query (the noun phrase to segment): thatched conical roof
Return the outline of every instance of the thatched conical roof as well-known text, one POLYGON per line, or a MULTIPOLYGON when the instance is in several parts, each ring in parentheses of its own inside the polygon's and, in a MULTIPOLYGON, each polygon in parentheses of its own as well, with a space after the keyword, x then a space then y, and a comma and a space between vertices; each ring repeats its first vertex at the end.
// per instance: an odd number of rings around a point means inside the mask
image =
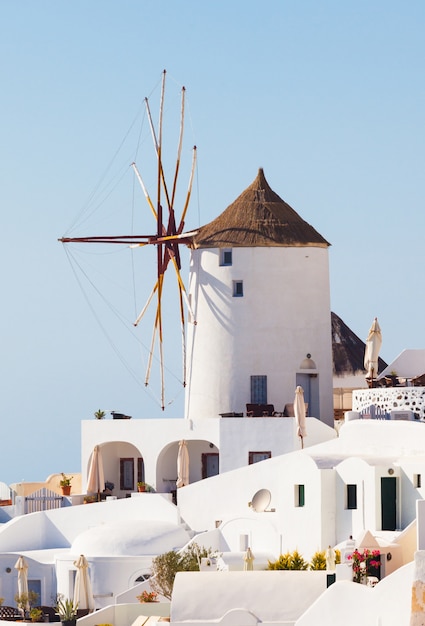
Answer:
POLYGON ((220 215, 213 221, 199 229, 193 240, 193 247, 198 248, 281 246, 293 247, 298 246, 305 246, 326 247, 330 245, 314 228, 300 217, 293 208, 284 201, 272 190, 267 182, 262 169, 260 169, 254 182, 220 215))

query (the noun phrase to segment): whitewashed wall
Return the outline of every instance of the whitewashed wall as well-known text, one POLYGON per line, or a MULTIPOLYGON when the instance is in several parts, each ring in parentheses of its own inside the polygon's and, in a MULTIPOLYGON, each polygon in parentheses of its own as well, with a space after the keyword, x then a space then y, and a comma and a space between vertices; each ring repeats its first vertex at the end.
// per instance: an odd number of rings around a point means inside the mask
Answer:
POLYGON ((319 378, 320 414, 315 416, 333 426, 331 328, 328 253, 326 248, 300 247, 253 248, 233 248, 233 262, 231 266, 219 266, 219 249, 201 249, 191 251, 189 292, 197 324, 188 326, 188 356, 191 363, 186 396, 186 416, 191 418, 215 417, 224 412, 243 412, 250 401, 250 375, 267 375, 268 401, 280 412, 286 404, 293 402, 297 373, 306 354, 310 353, 316 364, 319 378), (232 297, 233 280, 243 280, 244 297, 232 297))
POLYGON ((54 548, 69 548, 76 537, 83 531, 103 523, 131 519, 156 519, 178 524, 180 519, 178 510, 160 494, 138 494, 133 498, 102 502, 79 506, 75 506, 30 514, 15 518, 6 524, 0 527, 0 552, 35 550, 54 548))
POLYGON ((338 543, 348 539, 350 535, 357 535, 367 528, 376 528, 376 523, 374 519, 371 526, 365 526, 367 511, 369 514, 370 506, 375 512, 375 498, 374 471, 369 464, 361 459, 355 458, 349 458, 337 465, 335 469, 337 476, 336 482, 337 490, 336 502, 337 528, 338 529, 337 538, 338 543), (357 485, 357 509, 347 509, 347 484, 353 484, 357 485))
POLYGON ((199 624, 224 623, 230 626, 253 625, 258 623, 280 625, 294 623, 301 615, 326 589, 326 572, 276 571, 252 572, 207 572, 203 573, 189 572, 178 573, 176 577, 171 608, 171 622, 176 625, 199 624))
MULTIPOLYGON (((137 577, 150 571, 152 560, 151 556, 147 557, 135 556, 136 557, 114 555, 110 557, 104 556, 100 557, 88 556, 89 570, 96 607, 98 609, 114 603, 114 596, 124 591, 135 584, 137 577)), ((57 559, 56 565, 58 593, 62 594, 66 597, 73 597, 75 576, 76 570, 74 563, 79 555, 68 554, 57 559)))
POLYGON ((318 495, 321 503, 320 507, 321 523, 319 529, 320 534, 317 545, 322 547, 316 549, 326 549, 329 545, 334 546, 338 543, 337 538, 338 534, 336 520, 336 509, 337 505, 336 496, 336 472, 332 469, 324 468, 320 470, 320 492, 318 495))
MULTIPOLYGON (((176 478, 178 443, 181 439, 187 440, 190 448, 192 441, 196 441, 195 447, 210 452, 209 443, 219 446, 219 421, 203 420, 196 422, 184 419, 142 419, 120 420, 105 419, 82 421, 82 445, 81 449, 82 467, 82 487, 85 494, 90 459, 95 445, 100 445, 104 453, 106 465, 105 478, 115 483, 114 494, 122 496, 126 493, 119 490, 119 459, 121 455, 135 458, 135 471, 137 466, 136 458, 143 457, 145 470, 145 480, 159 491, 170 491, 170 483, 162 479, 176 478), (117 441, 120 448, 114 447, 117 441)), ((199 467, 193 465, 191 476, 193 480, 199 479, 199 467)))
MULTIPOLYGON (((228 471, 248 464, 249 451, 270 451, 273 457, 290 452, 301 449, 301 441, 297 434, 297 426, 294 418, 223 418, 220 422, 220 472, 228 471)), ((307 417, 306 424, 307 435, 304 439, 304 446, 308 447, 336 437, 336 432, 318 419, 307 417)))
MULTIPOLYGON (((136 469, 138 457, 143 457, 145 469, 145 480, 161 492, 166 492, 176 485, 171 482, 177 477, 178 440, 185 439, 188 446, 190 461, 190 482, 199 481, 201 477, 201 463, 202 453, 220 452, 220 472, 225 472, 248 464, 249 451, 270 451, 273 456, 300 449, 301 443, 296 434, 296 426, 294 418, 224 418, 212 420, 166 419, 96 420, 82 421, 82 471, 83 493, 86 488, 90 460, 95 444, 100 446, 105 468, 105 478, 115 483, 114 494, 123 497, 126 493, 119 490, 119 460, 120 456, 134 458, 136 469)), ((311 446, 336 437, 334 429, 314 418, 308 418, 305 445, 311 446)))
MULTIPOLYGON (((51 562, 45 562, 49 559, 44 558, 44 562, 40 562, 25 555, 25 559, 28 565, 28 578, 31 580, 39 580, 41 583, 41 597, 37 600, 37 604, 52 605, 52 593, 54 598, 56 578, 53 556, 51 558, 51 562)), ((18 591, 18 572, 14 566, 20 554, 1 553, 0 556, 0 597, 4 598, 4 606, 16 606, 15 597, 18 591)))
POLYGON ((400 485, 400 519, 401 527, 404 528, 416 518, 416 501, 425 499, 425 458, 421 460, 398 459, 396 471, 398 470, 400 485), (415 476, 421 476, 421 487, 415 487, 415 476))
POLYGON ((179 507, 183 518, 195 529, 213 529, 218 521, 223 522, 223 526, 229 523, 229 533, 224 536, 232 551, 239 551, 239 536, 248 531, 254 551, 258 544, 259 549, 270 550, 279 553, 293 550, 297 548, 308 558, 318 549, 325 549, 329 543, 322 545, 324 537, 328 543, 335 533, 334 523, 326 521, 326 534, 322 527, 325 522, 321 512, 322 474, 312 459, 307 455, 294 453, 274 458, 187 486, 179 491, 179 507), (272 495, 267 512, 255 512, 249 504, 259 489, 268 489, 272 495), (305 485, 305 506, 297 507, 295 489, 298 484, 305 485), (201 500, 205 506, 197 505, 201 500), (269 526, 273 526, 274 532, 270 531, 269 526))

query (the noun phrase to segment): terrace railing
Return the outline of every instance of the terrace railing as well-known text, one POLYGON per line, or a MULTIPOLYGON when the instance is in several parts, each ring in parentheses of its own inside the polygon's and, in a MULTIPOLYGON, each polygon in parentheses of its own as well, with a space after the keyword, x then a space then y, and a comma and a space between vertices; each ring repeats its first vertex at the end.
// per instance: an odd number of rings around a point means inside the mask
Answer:
POLYGON ((25 514, 53 509, 61 508, 63 497, 55 492, 46 488, 42 488, 25 497, 25 514))

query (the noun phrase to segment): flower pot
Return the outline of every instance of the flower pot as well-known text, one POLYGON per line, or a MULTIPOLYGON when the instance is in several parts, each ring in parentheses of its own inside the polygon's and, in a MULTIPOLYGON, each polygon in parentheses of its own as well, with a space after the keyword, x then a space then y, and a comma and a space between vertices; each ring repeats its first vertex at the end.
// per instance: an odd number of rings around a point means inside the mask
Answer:
POLYGON ((66 485, 68 486, 63 486, 61 487, 62 491, 62 494, 65 496, 69 496, 71 492, 71 485, 66 485))
POLYGON ((145 492, 146 490, 146 486, 142 485, 144 486, 138 486, 138 492, 145 492))
POLYGON ((76 626, 76 619, 71 619, 73 620, 69 620, 63 621, 61 622, 63 626, 76 626))

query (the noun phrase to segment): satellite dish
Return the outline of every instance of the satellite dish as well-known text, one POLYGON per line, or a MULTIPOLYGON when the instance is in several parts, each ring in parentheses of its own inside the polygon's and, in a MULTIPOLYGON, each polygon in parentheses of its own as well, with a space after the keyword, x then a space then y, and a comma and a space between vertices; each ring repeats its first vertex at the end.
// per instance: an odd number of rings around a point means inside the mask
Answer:
POLYGON ((262 489, 257 491, 254 496, 252 500, 252 509, 257 512, 262 512, 266 510, 270 503, 271 499, 271 492, 267 489, 262 489))

